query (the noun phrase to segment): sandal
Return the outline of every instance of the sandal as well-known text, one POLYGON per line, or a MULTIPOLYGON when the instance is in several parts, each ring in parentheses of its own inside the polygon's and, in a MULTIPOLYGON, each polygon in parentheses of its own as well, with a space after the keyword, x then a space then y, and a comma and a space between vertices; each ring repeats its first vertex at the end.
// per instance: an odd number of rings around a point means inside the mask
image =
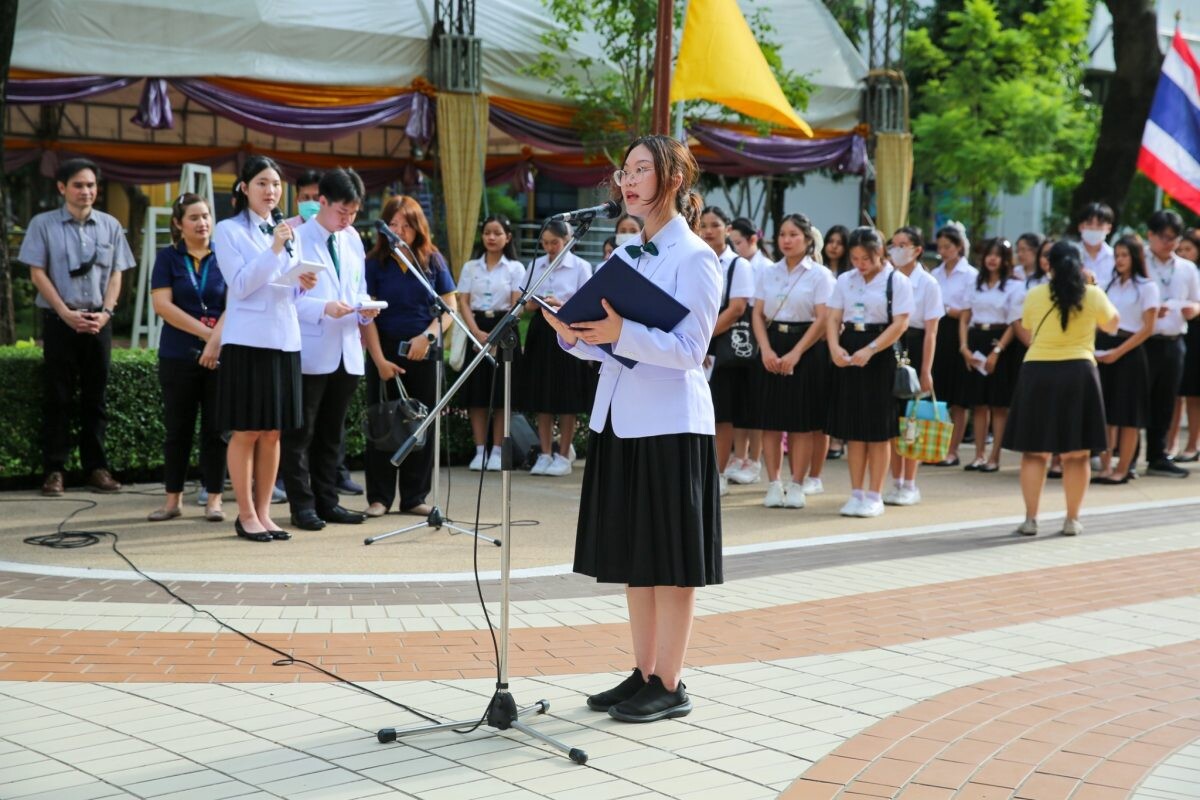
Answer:
POLYGON ((164 508, 160 508, 152 512, 147 516, 147 520, 151 522, 160 522, 180 517, 182 513, 181 508, 176 507, 170 509, 164 508))

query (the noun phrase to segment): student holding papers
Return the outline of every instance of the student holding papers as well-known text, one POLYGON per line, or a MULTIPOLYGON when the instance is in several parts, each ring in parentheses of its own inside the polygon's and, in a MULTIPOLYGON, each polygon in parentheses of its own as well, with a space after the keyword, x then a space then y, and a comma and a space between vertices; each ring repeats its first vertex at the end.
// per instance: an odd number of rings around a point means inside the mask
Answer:
POLYGON ((596 273, 600 278, 621 259, 688 310, 683 319, 667 331, 619 316, 607 300, 603 319, 570 324, 544 310, 541 317, 557 331, 559 345, 573 356, 603 364, 591 417, 590 448, 583 481, 574 570, 603 582, 625 583, 636 667, 616 688, 588 697, 588 706, 626 722, 644 722, 686 715, 693 709, 680 677, 693 621, 695 588, 722 582, 720 509, 713 402, 702 368, 721 302, 722 276, 715 253, 695 233, 701 202, 692 189, 700 170, 685 146, 665 135, 640 137, 630 145, 612 181, 613 198, 623 198, 627 212, 644 219, 644 231, 633 243, 617 249, 610 264, 596 273))

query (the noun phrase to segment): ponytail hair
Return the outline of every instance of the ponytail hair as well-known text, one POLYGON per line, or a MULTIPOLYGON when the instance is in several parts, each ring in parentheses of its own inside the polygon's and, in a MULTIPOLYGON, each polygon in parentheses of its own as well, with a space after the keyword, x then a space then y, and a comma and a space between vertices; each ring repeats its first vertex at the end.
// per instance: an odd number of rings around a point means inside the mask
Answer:
POLYGON ((282 181, 282 171, 277 163, 270 158, 262 155, 255 154, 248 158, 240 171, 232 192, 232 204, 236 213, 249 212, 249 203, 245 188, 260 173, 268 169, 274 170, 282 181))
POLYGON ((1066 330, 1072 309, 1082 310, 1086 287, 1082 271, 1082 263, 1078 248, 1072 242, 1060 241, 1052 246, 1048 255, 1051 271, 1049 286, 1052 301, 1059 311, 1062 329, 1066 330))
MULTIPOLYGON (((627 160, 630 152, 638 146, 645 146, 650 152, 658 184, 655 195, 650 199, 651 206, 656 209, 666 207, 669 202, 672 209, 681 214, 693 231, 697 231, 703 203, 701 197, 693 189, 700 175, 700 169, 693 155, 685 145, 672 137, 657 134, 638 137, 628 146, 622 159, 622 164, 627 160), (672 193, 669 186, 676 175, 681 178, 680 187, 672 193)), ((621 186, 610 178, 609 189, 611 199, 619 203, 623 200, 621 186)))
MULTIPOLYGON (((179 244, 182 239, 182 222, 188 208, 198 203, 203 203, 208 208, 207 199, 195 193, 188 192, 181 195, 173 202, 170 221, 170 236, 173 244, 179 244)), ((208 209, 211 216, 211 209, 208 209)))
POLYGON ((793 213, 784 216, 780 222, 780 228, 784 223, 789 223, 795 226, 804 235, 806 242, 806 247, 805 256, 812 257, 816 250, 816 234, 813 225, 807 216, 801 213, 793 213))

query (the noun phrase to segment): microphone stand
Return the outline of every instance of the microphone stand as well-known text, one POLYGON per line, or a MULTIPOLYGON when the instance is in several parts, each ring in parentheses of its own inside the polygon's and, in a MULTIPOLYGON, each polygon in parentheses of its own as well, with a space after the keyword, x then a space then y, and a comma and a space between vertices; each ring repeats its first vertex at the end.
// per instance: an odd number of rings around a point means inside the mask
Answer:
MULTIPOLYGON (((446 528, 450 535, 469 534, 499 547, 502 541, 482 534, 475 530, 456 525, 444 515, 438 504, 440 484, 441 413, 431 414, 434 418, 433 442, 425 445, 434 447, 434 457, 431 492, 432 500, 430 512, 424 521, 364 539, 364 546, 398 535, 426 528, 437 530, 446 528)), ((429 282, 422 270, 406 257, 397 241, 389 238, 393 253, 415 276, 431 297, 431 310, 438 324, 438 341, 430 346, 427 358, 435 360, 436 382, 435 406, 440 410, 444 375, 442 314, 449 314, 452 320, 461 326, 469 340, 480 346, 459 315, 451 310, 429 282)))
MULTIPOLYGON (((501 557, 500 639, 498 654, 496 690, 488 706, 485 721, 487 726, 498 731, 515 729, 564 753, 576 764, 585 764, 589 756, 581 749, 571 747, 526 725, 520 718, 532 713, 543 714, 549 710, 549 702, 544 699, 520 709, 509 690, 508 661, 510 622, 511 526, 511 474, 515 447, 511 437, 511 421, 512 357, 518 343, 517 325, 522 309, 540 286, 562 262, 589 229, 596 214, 580 218, 578 229, 537 281, 524 289, 521 297, 489 334, 482 350, 476 355, 444 397, 430 413, 430 417, 436 417, 485 358, 489 346, 498 345, 504 367, 503 400, 503 424, 501 521, 503 546, 501 557)), ((393 742, 400 738, 471 727, 479 722, 478 718, 401 729, 383 728, 378 731, 377 738, 382 743, 393 742)), ((398 465, 414 449, 417 438, 432 424, 427 417, 392 457, 391 462, 398 465)))

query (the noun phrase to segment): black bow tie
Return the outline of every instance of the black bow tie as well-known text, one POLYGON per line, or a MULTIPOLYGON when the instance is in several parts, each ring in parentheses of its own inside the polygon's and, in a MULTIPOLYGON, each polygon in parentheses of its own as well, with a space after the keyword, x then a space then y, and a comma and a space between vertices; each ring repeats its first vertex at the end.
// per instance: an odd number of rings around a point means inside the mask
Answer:
POLYGON ((259 229, 265 234, 269 235, 273 234, 275 226, 268 222, 264 222, 259 225, 259 229))
POLYGON ((650 256, 657 256, 659 253, 658 249, 653 242, 648 242, 643 245, 628 245, 624 247, 633 259, 638 259, 644 253, 650 256))

